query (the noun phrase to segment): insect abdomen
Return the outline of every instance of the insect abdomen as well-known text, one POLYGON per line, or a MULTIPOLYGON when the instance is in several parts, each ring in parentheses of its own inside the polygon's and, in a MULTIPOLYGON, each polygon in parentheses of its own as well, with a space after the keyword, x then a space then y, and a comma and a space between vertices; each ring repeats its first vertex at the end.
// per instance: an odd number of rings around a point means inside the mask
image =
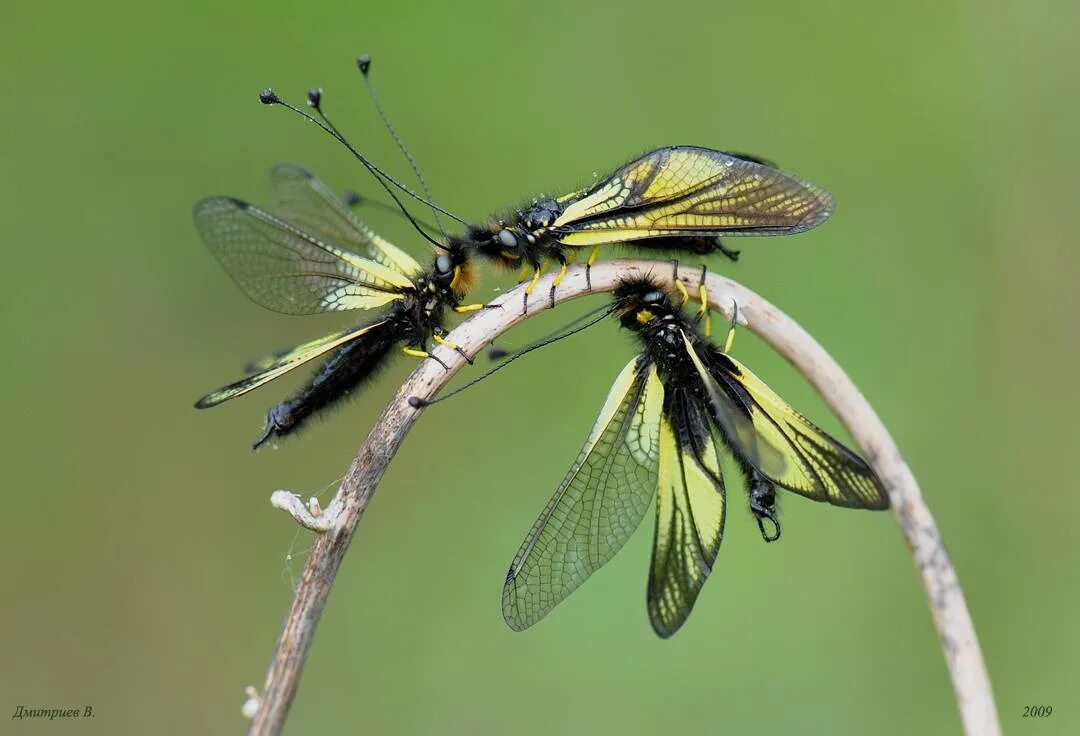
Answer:
POLYGON ((268 411, 264 431, 255 444, 256 448, 274 436, 280 437, 293 433, 313 414, 326 408, 346 396, 359 385, 376 374, 381 367, 398 338, 398 331, 394 329, 394 322, 388 322, 375 328, 337 350, 318 371, 309 384, 295 396, 274 406, 268 411))

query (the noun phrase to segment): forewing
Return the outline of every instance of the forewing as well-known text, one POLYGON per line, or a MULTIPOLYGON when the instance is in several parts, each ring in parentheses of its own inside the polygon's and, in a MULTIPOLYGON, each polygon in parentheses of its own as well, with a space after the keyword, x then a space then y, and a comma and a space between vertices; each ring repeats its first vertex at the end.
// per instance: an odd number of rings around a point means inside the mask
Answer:
POLYGON ((240 200, 226 197, 211 197, 198 202, 194 211, 195 223, 207 245, 247 296, 264 307, 287 314, 302 314, 376 308, 401 297, 401 290, 412 286, 410 279, 397 271, 326 242, 294 224, 240 200))
POLYGON ((671 147, 659 149, 625 165, 567 206, 553 224, 560 241, 570 246, 584 246, 666 236, 751 235, 778 235, 798 233, 813 228, 829 217, 835 207, 833 198, 823 188, 759 162, 708 149, 693 147, 671 147))
POLYGON ((695 421, 686 411, 676 410, 670 417, 665 416, 660 425, 660 451, 655 535, 647 598, 650 619, 656 634, 666 638, 675 633, 687 619, 716 558, 722 540, 725 520, 726 498, 717 446, 707 428, 694 433, 702 444, 696 447, 685 427, 674 426, 670 421, 685 422, 695 421))
POLYGON ((421 265, 408 254, 377 234, 362 220, 323 182, 308 170, 293 164, 278 164, 271 171, 271 188, 276 201, 275 210, 282 217, 323 241, 339 245, 365 255, 385 266, 413 278, 422 271, 421 265))
POLYGON ((531 626, 584 582, 587 577, 613 557, 639 525, 654 494, 658 463, 658 436, 664 391, 653 365, 633 360, 623 369, 609 393, 595 425, 573 466, 525 539, 508 571, 503 593, 503 615, 510 628, 519 631, 531 626))
POLYGON ((280 352, 257 361, 255 366, 259 371, 208 394, 197 401, 195 407, 200 409, 212 407, 255 389, 314 359, 319 357, 376 329, 384 328, 387 324, 386 319, 381 321, 356 327, 302 344, 290 350, 280 352))
POLYGON ((889 508, 889 498, 880 480, 865 461, 804 417, 732 356, 725 353, 712 370, 707 369, 684 333, 684 344, 705 386, 718 425, 724 437, 737 453, 775 484, 812 499, 843 507, 881 509, 889 508))
POLYGON ((762 381, 734 358, 726 356, 734 370, 718 372, 734 392, 740 388, 749 400, 750 416, 759 436, 768 438, 769 443, 784 447, 786 461, 783 474, 772 474, 767 467, 759 469, 778 485, 810 498, 839 506, 870 509, 885 509, 889 507, 889 498, 879 478, 865 461, 799 413, 762 381))

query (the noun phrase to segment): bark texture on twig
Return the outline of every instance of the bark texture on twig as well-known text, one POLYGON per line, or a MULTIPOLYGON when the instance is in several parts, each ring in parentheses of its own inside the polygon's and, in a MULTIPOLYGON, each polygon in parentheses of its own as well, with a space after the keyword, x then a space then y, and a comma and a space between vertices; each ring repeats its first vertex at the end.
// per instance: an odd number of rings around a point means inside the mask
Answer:
MULTIPOLYGON (((932 516, 909 469, 883 424, 846 374, 808 333, 769 302, 733 281, 710 272, 706 280, 711 305, 729 317, 735 301, 749 329, 765 340, 806 377, 834 410, 887 486, 895 515, 919 571, 938 632, 966 733, 970 736, 997 736, 1000 731, 988 675, 959 583, 932 516)), ((435 347, 448 370, 427 359, 408 377, 376 422, 351 465, 334 499, 324 511, 275 493, 274 505, 293 515, 306 528, 318 530, 286 618, 249 733, 256 736, 281 734, 324 606, 356 527, 388 464, 421 412, 407 404, 408 396, 431 398, 465 363, 453 350, 435 347)), ((523 287, 517 287, 494 301, 505 308, 483 310, 461 324, 448 338, 472 356, 526 317, 521 312, 523 287)), ((626 260, 598 262, 591 270, 592 291, 586 288, 584 267, 571 268, 557 290, 560 303, 584 295, 609 291, 620 277, 646 271, 669 285, 673 274, 670 264, 626 260)), ((529 304, 529 316, 548 308, 547 294, 553 275, 549 274, 539 281, 529 304)), ((697 293, 700 271, 685 268, 679 273, 692 295, 697 293)))

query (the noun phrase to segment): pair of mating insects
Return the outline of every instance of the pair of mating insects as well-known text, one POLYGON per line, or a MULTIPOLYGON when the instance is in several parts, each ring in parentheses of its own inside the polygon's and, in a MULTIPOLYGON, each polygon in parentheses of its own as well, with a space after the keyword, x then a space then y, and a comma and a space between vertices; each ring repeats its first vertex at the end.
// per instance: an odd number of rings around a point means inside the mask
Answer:
MULTIPOLYGON (((834 204, 827 192, 755 158, 695 147, 662 147, 628 163, 584 189, 556 198, 543 198, 480 227, 463 222, 466 234, 432 239, 400 203, 393 186, 432 207, 441 232, 440 214, 459 219, 392 179, 353 147, 323 113, 319 90, 308 93, 314 116, 286 103, 269 90, 259 96, 265 104, 283 104, 331 133, 367 167, 436 252, 430 269, 375 233, 356 216, 349 198, 341 199, 311 173, 292 165, 277 165, 270 176, 276 202, 272 213, 231 197, 211 197, 195 205, 195 222, 207 244, 248 297, 273 310, 293 314, 384 308, 379 318, 250 363, 248 376, 200 399, 197 408, 213 406, 250 391, 310 361, 327 356, 312 381, 295 396, 273 407, 257 445, 296 430, 309 416, 350 393, 377 370, 398 344, 412 356, 427 357, 429 340, 458 350, 443 337, 446 311, 471 312, 486 305, 463 303, 474 280, 474 257, 532 270, 523 308, 547 262, 560 265, 550 295, 551 301, 574 253, 589 247, 588 268, 603 245, 627 243, 649 250, 737 255, 720 243, 719 235, 790 235, 817 226, 830 215, 834 204)), ((801 415, 730 355, 732 331, 723 350, 709 341, 705 294, 701 294, 706 330, 682 312, 688 293, 675 275, 681 296, 667 293, 651 277, 620 281, 606 310, 637 336, 642 350, 620 373, 577 460, 523 542, 508 571, 503 594, 503 617, 517 631, 538 621, 618 551, 640 523, 655 495, 656 527, 647 601, 654 631, 671 636, 687 618, 717 555, 726 519, 725 469, 744 479, 751 509, 766 542, 780 538, 775 488, 848 508, 885 509, 890 503, 879 479, 864 461, 801 415)), ((362 56, 358 63, 367 80, 370 62, 362 56)))

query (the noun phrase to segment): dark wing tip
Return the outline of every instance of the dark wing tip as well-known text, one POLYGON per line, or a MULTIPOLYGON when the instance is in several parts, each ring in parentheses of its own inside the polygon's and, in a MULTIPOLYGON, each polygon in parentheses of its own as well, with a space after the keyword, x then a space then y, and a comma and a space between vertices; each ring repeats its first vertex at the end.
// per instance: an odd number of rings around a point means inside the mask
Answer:
POLYGON ((649 612, 650 622, 654 631, 658 637, 665 640, 671 638, 681 627, 685 619, 673 622, 664 620, 662 616, 650 606, 649 612))
POLYGON ((244 200, 229 196, 211 196, 198 200, 193 208, 193 214, 197 218, 205 212, 210 212, 221 209, 224 204, 242 210, 247 210, 253 206, 244 200))
POLYGON ((875 488, 878 492, 878 495, 874 502, 865 507, 871 510, 886 510, 891 508, 891 501, 888 492, 878 480, 875 484, 875 488))

